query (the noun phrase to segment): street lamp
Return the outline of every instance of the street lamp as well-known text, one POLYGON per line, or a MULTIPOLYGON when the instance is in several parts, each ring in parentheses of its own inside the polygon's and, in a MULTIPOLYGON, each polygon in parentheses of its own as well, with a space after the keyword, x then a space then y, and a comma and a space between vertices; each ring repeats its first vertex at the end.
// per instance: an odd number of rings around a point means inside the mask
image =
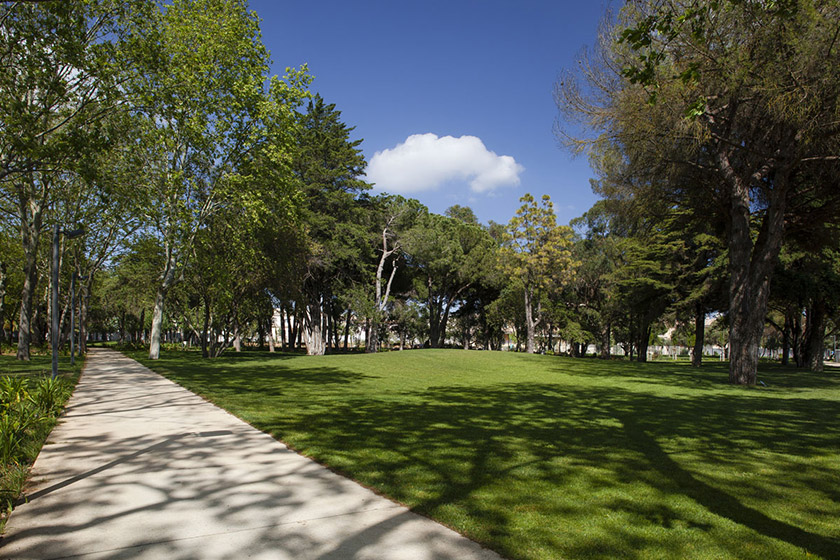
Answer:
POLYGON ((59 241, 60 235, 64 235, 68 240, 80 236, 84 233, 84 229, 66 230, 61 230, 57 223, 54 227, 52 249, 52 270, 51 281, 52 285, 51 296, 51 332, 50 336, 52 349, 52 379, 56 378, 58 374, 59 308, 58 303, 59 291, 58 287, 60 259, 59 258, 59 241))
MULTIPOLYGON (((70 346, 70 364, 75 365, 75 352, 74 348, 75 332, 75 306, 76 302, 75 291, 75 285, 76 279, 83 280, 87 279, 87 275, 79 275, 74 271, 71 280, 71 302, 70 307, 71 311, 70 346)), ((81 348, 81 338, 79 341, 79 345, 81 348)), ((81 316, 78 317, 81 321, 81 316)))

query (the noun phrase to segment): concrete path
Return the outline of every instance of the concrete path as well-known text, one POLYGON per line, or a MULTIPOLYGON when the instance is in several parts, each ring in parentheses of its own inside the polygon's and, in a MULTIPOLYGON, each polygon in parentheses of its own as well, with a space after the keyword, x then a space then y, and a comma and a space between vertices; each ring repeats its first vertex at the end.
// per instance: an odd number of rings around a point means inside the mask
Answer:
POLYGON ((325 559, 488 560, 501 558, 454 532, 325 469, 222 410, 113 350, 91 350, 83 375, 59 426, 54 430, 35 465, 27 500, 12 513, 0 546, 0 558, 42 560, 59 558, 112 559, 325 559))

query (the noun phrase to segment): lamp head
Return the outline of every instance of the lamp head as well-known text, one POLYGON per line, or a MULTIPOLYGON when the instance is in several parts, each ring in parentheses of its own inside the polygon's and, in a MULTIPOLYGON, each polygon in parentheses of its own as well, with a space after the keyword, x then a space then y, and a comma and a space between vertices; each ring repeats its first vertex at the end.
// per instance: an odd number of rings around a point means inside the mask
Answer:
POLYGON ((83 228, 72 230, 65 230, 62 232, 66 239, 72 239, 81 236, 86 232, 83 228))

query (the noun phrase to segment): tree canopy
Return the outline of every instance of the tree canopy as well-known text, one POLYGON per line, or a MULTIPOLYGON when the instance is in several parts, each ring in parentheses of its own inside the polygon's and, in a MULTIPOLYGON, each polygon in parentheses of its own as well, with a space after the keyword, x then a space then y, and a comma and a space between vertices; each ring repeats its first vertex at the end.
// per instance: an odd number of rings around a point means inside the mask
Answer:
POLYGON ((607 358, 623 355, 642 362, 679 346, 697 367, 710 350, 730 359, 730 382, 753 385, 761 353, 819 371, 826 352, 825 339, 838 325, 836 287, 840 273, 837 240, 840 166, 838 2, 807 0, 777 2, 658 0, 628 2, 603 28, 596 47, 557 83, 558 133, 569 148, 587 154, 596 176, 591 187, 601 200, 568 226, 558 223, 550 197, 526 194, 508 224, 482 223, 471 208, 458 204, 437 215, 416 200, 370 191, 361 140, 335 104, 318 94, 306 66, 273 77, 256 15, 244 0, 72 0, 0 3, 0 103, 0 352, 16 337, 17 357, 27 360, 31 345, 60 345, 72 335, 67 317, 79 312, 82 342, 92 331, 127 343, 146 344, 153 359, 165 343, 195 344, 207 359, 251 345, 317 354, 420 346, 523 350, 607 358), (59 332, 53 332, 44 278, 51 265, 42 233, 85 227, 84 237, 58 239, 61 260, 59 332), (77 285, 81 301, 69 301, 66 287, 77 285))

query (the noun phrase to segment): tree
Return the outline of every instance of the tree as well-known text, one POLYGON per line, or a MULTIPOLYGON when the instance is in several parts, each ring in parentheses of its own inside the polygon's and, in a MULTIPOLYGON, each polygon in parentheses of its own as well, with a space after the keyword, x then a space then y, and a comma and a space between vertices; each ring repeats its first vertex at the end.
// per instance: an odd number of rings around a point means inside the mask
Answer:
POLYGON ((535 353, 535 330, 540 321, 540 295, 553 284, 561 284, 569 280, 573 276, 575 264, 572 258, 572 231, 570 227, 557 225, 552 203, 548 195, 543 195, 540 204, 529 193, 519 199, 523 204, 509 223, 506 232, 506 241, 502 248, 502 263, 508 273, 519 281, 523 287, 525 320, 527 332, 526 353, 535 353))
POLYGON ((79 163, 85 160, 83 156, 101 148, 105 142, 99 123, 103 117, 113 111, 122 94, 118 86, 119 78, 132 63, 128 57, 121 57, 122 65, 117 63, 118 55, 125 43, 125 37, 136 18, 149 13, 152 2, 137 0, 129 2, 69 0, 65 2, 5 2, 0 7, 0 65, 4 69, 0 75, 0 211, 18 221, 22 246, 24 275, 19 314, 18 359, 29 360, 33 303, 38 281, 37 256, 42 232, 55 196, 71 177, 84 172, 79 163))
POLYGON ((783 318, 769 317, 768 322, 776 328, 782 337, 782 361, 786 365, 791 348, 796 366, 807 367, 812 371, 818 372, 823 370, 826 331, 831 319, 832 312, 840 302, 840 250, 838 246, 837 227, 834 223, 811 228, 807 235, 789 237, 783 250, 773 278, 774 291, 771 304, 783 318))
POLYGON ((402 256, 404 235, 414 224, 417 218, 425 209, 415 200, 408 200, 402 197, 384 195, 371 201, 372 223, 378 241, 381 237, 381 247, 374 280, 373 308, 370 314, 369 335, 366 342, 367 352, 376 352, 379 345, 378 332, 387 312, 393 283, 399 267, 397 263, 402 256), (385 275, 386 265, 390 270, 386 280, 385 275))
POLYGON ((0 228, 0 353, 7 341, 13 330, 14 320, 11 310, 15 308, 22 284, 22 271, 16 268, 13 264, 22 260, 22 249, 17 235, 13 228, 9 227, 4 223, 0 228))
POLYGON ((236 179, 247 153, 267 137, 260 132, 266 100, 283 99, 293 105, 299 103, 306 79, 298 72, 290 72, 285 82, 272 78, 267 95, 263 89, 268 64, 266 51, 260 41, 257 15, 248 10, 245 0, 175 0, 156 14, 139 33, 149 45, 146 67, 127 85, 135 101, 135 113, 145 118, 144 140, 139 147, 148 168, 157 176, 144 186, 145 191, 139 201, 146 210, 147 223, 160 241, 165 257, 155 300, 150 341, 150 358, 158 359, 165 298, 188 264, 196 236, 214 214, 227 205, 247 197, 242 191, 248 184, 236 179))
POLYGON ((435 348, 445 345, 447 326, 452 309, 464 298, 468 289, 490 273, 495 265, 495 243, 486 231, 479 225, 436 214, 428 213, 420 216, 415 226, 406 234, 405 247, 408 264, 415 276, 415 290, 419 299, 425 302, 429 325, 429 345, 435 348))
POLYGON ((637 193, 650 186, 665 199, 680 198, 690 209, 692 200, 713 211, 726 223, 726 245, 729 261, 730 383, 755 384, 759 344, 767 308, 770 277, 781 247, 786 223, 796 220, 798 197, 836 203, 839 129, 836 120, 840 76, 834 70, 840 60, 836 1, 747 2, 732 0, 700 4, 675 0, 664 2, 636 2, 623 9, 616 30, 605 35, 601 61, 585 65, 589 90, 579 88, 573 79, 558 86, 558 103, 603 132, 601 141, 615 141, 628 161, 640 158, 660 161, 660 181, 629 182, 627 191, 637 193), (693 169, 697 181, 668 180, 667 170, 693 169), (832 168, 832 178, 818 185, 804 179, 832 168))
POLYGON ((629 338, 631 345, 631 357, 634 349, 637 353, 637 360, 643 362, 647 360, 647 349, 653 333, 652 328, 672 302, 675 279, 669 257, 678 249, 678 243, 660 228, 623 238, 619 243, 621 256, 612 275, 618 300, 617 304, 628 314, 629 338))
POLYGON ((614 271, 620 256, 619 251, 620 230, 616 232, 616 224, 621 217, 612 215, 605 200, 600 200, 582 216, 573 220, 569 226, 580 230, 580 236, 575 242, 573 251, 575 260, 580 263, 573 280, 569 286, 572 293, 565 299, 574 307, 570 314, 577 321, 582 329, 590 333, 599 343, 600 351, 599 356, 604 359, 609 359, 614 323, 617 317, 622 314, 615 290, 614 279, 614 271))
POLYGON ((126 241, 126 245, 110 264, 102 278, 95 281, 96 289, 91 288, 89 295, 91 299, 90 308, 90 316, 98 318, 98 327, 111 332, 109 325, 115 328, 120 337, 120 342, 125 342, 129 340, 138 341, 142 338, 147 325, 146 309, 153 309, 156 290, 156 280, 163 261, 163 253, 156 239, 146 236, 139 235, 126 241))
POLYGON ((345 310, 338 304, 337 295, 365 277, 365 270, 373 261, 372 255, 375 245, 371 245, 366 224, 367 218, 365 209, 357 200, 370 186, 361 179, 366 164, 360 149, 361 140, 350 140, 352 129, 342 122, 340 113, 334 104, 326 104, 318 94, 308 104, 306 112, 300 116, 292 167, 301 189, 304 203, 301 210, 301 219, 306 231, 305 239, 306 245, 305 261, 300 271, 298 301, 303 323, 307 352, 314 355, 325 354, 330 317, 345 310))

